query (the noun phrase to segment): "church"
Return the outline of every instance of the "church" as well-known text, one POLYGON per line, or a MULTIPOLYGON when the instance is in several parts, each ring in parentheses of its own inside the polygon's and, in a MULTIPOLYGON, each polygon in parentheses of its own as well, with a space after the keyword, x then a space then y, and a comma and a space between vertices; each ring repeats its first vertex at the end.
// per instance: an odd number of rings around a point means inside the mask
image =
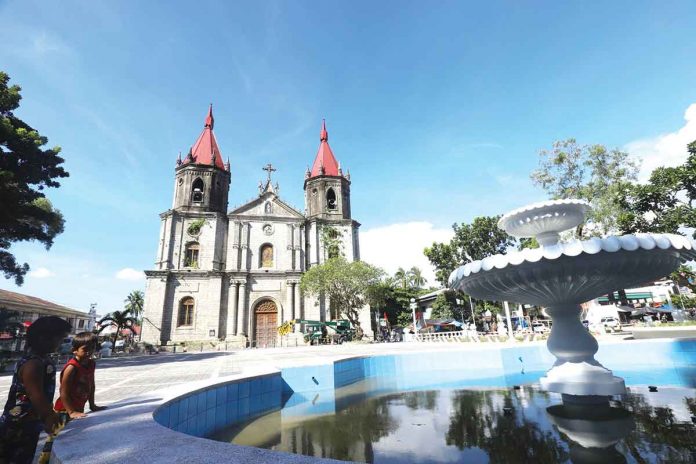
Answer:
MULTIPOLYGON (((260 183, 257 198, 229 212, 228 199, 231 175, 229 159, 224 161, 214 133, 214 120, 211 104, 202 132, 184 159, 178 158, 176 162, 172 208, 160 214, 161 226, 153 271, 147 269, 142 341, 155 344, 224 340, 232 346, 275 346, 279 343, 278 326, 285 321, 303 319, 324 321, 336 318, 330 311, 328 301, 301 293, 300 279, 308 268, 322 263, 338 251, 348 260, 360 260, 358 222, 351 217, 350 174, 342 170, 329 145, 326 124, 322 123, 319 148, 311 167, 304 175, 305 212, 297 211, 280 198, 278 186, 272 184, 272 164, 266 165, 267 179, 260 183)), ((370 335, 370 310, 365 307, 360 316, 361 327, 370 335)))

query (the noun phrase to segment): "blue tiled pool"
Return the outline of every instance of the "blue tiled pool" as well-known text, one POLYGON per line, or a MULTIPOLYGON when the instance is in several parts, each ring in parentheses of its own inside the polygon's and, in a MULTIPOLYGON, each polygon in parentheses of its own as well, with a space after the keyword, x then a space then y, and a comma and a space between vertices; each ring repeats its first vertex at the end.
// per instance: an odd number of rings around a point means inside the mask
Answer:
MULTIPOLYGON (((377 397, 396 393, 471 388, 500 388, 534 384, 553 363, 554 359, 544 345, 492 346, 472 350, 456 349, 341 359, 332 363, 284 368, 276 373, 222 383, 181 396, 164 404, 155 411, 154 418, 160 424, 184 433, 200 437, 209 437, 277 410, 284 419, 334 413, 366 396, 377 397), (351 392, 350 386, 360 384, 359 391, 351 392)), ((653 340, 602 344, 595 358, 625 380, 628 386, 658 385, 665 387, 696 388, 696 340, 653 340)))

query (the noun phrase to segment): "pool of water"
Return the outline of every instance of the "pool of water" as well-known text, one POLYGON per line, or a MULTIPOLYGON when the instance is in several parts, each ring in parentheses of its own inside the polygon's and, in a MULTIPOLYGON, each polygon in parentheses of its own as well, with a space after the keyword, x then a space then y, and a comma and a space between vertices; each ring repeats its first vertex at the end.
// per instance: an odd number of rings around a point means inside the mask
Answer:
POLYGON ((696 388, 665 387, 651 393, 647 387, 630 387, 628 395, 606 406, 563 406, 559 395, 540 391, 536 386, 480 388, 448 385, 417 391, 391 391, 375 380, 367 379, 338 389, 315 394, 300 401, 288 401, 282 409, 273 411, 249 421, 218 430, 210 439, 312 456, 372 463, 562 463, 567 462, 696 463, 696 425, 691 421, 696 414, 696 388))

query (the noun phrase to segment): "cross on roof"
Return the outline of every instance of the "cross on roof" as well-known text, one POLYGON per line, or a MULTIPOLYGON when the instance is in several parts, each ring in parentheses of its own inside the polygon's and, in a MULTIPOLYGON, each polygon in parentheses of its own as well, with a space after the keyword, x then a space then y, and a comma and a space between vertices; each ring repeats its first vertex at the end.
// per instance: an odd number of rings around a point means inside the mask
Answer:
POLYGON ((270 184, 271 179, 271 175, 273 171, 274 172, 278 169, 273 168, 271 162, 261 169, 267 171, 268 175, 268 181, 270 184))

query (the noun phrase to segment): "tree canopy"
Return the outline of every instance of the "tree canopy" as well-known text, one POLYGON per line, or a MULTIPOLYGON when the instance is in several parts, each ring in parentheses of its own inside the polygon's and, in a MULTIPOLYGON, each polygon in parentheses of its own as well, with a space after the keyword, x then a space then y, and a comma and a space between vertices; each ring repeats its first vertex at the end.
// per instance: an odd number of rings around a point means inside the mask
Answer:
POLYGON ((617 200, 616 193, 622 185, 637 180, 638 164, 628 153, 616 149, 608 150, 604 145, 580 145, 573 138, 554 142, 550 150, 541 150, 539 154, 539 166, 530 176, 534 184, 545 190, 551 199, 584 199, 591 204, 592 210, 588 215, 586 224, 578 226, 576 233, 577 237, 599 236, 618 231, 617 219, 623 210, 622 205, 617 200))
POLYGON ((64 160, 59 155, 60 147, 44 148, 49 141, 36 130, 16 116, 13 112, 19 107, 21 87, 15 85, 9 86, 9 76, 0 70, 0 268, 6 279, 14 278, 17 285, 21 285, 29 268, 28 263, 20 264, 9 250, 10 246, 15 242, 36 240, 44 244, 48 249, 52 246, 54 238, 64 230, 64 219, 60 212, 54 208, 43 192, 45 187, 56 187, 60 185, 57 179, 67 177, 68 173, 61 166, 64 160))
POLYGON ((371 290, 374 286, 378 285, 384 273, 381 269, 361 261, 348 262, 343 257, 339 256, 328 259, 320 265, 311 267, 301 278, 301 290, 309 295, 322 296, 326 297, 334 309, 349 320, 356 330, 359 339, 364 332, 360 326, 359 313, 364 306, 369 303, 374 294, 371 290))
POLYGON ((433 243, 431 247, 427 247, 423 252, 436 269, 436 278, 443 286, 447 286, 449 275, 459 266, 463 263, 482 259, 488 256, 503 253, 511 246, 516 243, 515 239, 496 226, 500 216, 486 217, 476 217, 471 224, 453 224, 454 236, 449 243, 433 243))
MULTIPOLYGON (((644 184, 623 183, 615 195, 616 199, 622 210, 618 218, 618 225, 622 233, 652 232, 657 233, 680 233, 680 229, 696 227, 696 140, 687 146, 689 156, 682 166, 672 167, 658 167, 652 172, 648 182, 644 184)), ((696 230, 692 235, 696 238, 696 230)))

